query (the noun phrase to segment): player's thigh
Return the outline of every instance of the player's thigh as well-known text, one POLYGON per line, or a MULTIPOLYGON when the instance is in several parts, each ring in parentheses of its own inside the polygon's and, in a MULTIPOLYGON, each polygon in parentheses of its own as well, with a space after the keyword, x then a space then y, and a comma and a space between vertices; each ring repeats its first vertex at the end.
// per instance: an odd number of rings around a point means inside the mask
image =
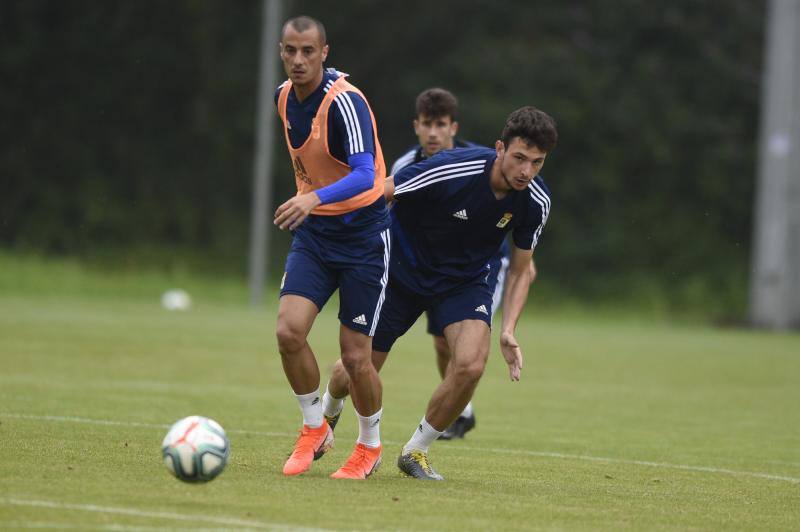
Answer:
POLYGON ((347 255, 341 252, 335 265, 338 270, 339 295, 340 305, 338 318, 343 326, 368 336, 373 337, 385 298, 385 292, 388 281, 389 255, 390 249, 386 234, 382 233, 360 240, 357 245, 355 254, 353 248, 347 248, 347 255))
POLYGON ((421 315, 425 307, 424 300, 400 285, 394 280, 390 279, 385 292, 385 299, 383 304, 373 340, 373 352, 388 353, 398 338, 405 334, 421 315))
POLYGON ((451 350, 452 356, 451 363, 457 366, 477 366, 482 370, 487 360, 490 347, 490 330, 488 324, 483 320, 469 319, 450 324, 445 329, 445 337, 451 350))
POLYGON ((485 360, 488 351, 492 313, 491 314, 492 293, 491 289, 487 284, 477 282, 460 290, 437 299, 436 303, 431 309, 432 313, 443 326, 443 331, 451 352, 452 360, 458 363, 468 363, 473 360, 485 360))
POLYGON ((280 297, 279 304, 276 333, 280 341, 284 343, 303 343, 308 335, 319 310, 315 303, 305 297, 292 294, 287 294, 280 297))
POLYGON ((483 280, 479 280, 460 289, 438 297, 434 301, 429 310, 432 317, 445 333, 447 329, 451 324, 467 320, 477 320, 485 322, 487 327, 491 328, 492 310, 492 287, 483 280))
POLYGON ((342 360, 346 367, 350 367, 352 364, 365 363, 369 363, 371 359, 372 349, 372 341, 371 337, 364 333, 340 324, 340 351, 342 360))
POLYGON ((338 272, 330 266, 326 256, 326 242, 306 232, 297 231, 294 236, 291 247, 286 259, 285 270, 281 284, 280 292, 281 300, 288 295, 300 296, 314 303, 318 312, 322 309, 338 285, 338 272))

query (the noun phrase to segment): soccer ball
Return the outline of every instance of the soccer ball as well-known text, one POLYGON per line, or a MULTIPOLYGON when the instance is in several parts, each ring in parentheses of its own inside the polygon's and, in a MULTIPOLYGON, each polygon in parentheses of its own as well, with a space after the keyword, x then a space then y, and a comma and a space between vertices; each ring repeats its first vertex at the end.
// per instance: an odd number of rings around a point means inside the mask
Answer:
POLYGON ((191 296, 186 291, 179 289, 172 289, 167 291, 162 295, 161 302, 164 308, 171 311, 184 311, 189 309, 192 304, 191 296))
POLYGON ((162 443, 162 453, 165 466, 174 476, 183 481, 190 482, 205 482, 211 480, 221 473, 227 462, 230 452, 230 443, 223 428, 214 420, 200 416, 190 416, 176 422, 169 430, 162 443))

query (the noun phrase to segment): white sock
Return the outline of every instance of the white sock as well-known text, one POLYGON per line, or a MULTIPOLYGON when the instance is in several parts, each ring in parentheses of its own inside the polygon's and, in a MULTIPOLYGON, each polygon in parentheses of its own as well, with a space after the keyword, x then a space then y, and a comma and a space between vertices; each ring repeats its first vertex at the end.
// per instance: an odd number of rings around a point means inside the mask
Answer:
POLYGON ((318 390, 307 394, 299 395, 295 394, 300 406, 303 416, 303 423, 312 428, 317 428, 321 426, 323 421, 323 412, 318 390))
POLYGON ((357 442, 371 448, 376 448, 380 446, 380 420, 382 413, 382 408, 375 413, 366 417, 362 416, 356 412, 359 425, 359 435, 357 442))
POLYGON ((460 415, 460 417, 470 418, 473 414, 473 406, 471 402, 470 400, 460 415))
POLYGON ((428 423, 425 417, 423 417, 418 427, 414 432, 411 438, 405 446, 403 447, 402 454, 406 454, 412 450, 418 450, 427 453, 430 445, 444 432, 435 429, 428 423))
POLYGON ((322 405, 323 412, 325 416, 332 417, 340 413, 344 407, 345 398, 334 398, 329 392, 329 388, 327 387, 323 396, 322 405))

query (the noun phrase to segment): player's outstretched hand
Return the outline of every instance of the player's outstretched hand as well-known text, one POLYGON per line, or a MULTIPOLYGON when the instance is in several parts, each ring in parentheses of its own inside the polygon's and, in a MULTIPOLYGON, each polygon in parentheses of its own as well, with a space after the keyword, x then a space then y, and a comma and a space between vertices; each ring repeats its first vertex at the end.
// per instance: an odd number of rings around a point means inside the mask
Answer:
POLYGON ((319 198, 315 192, 311 192, 304 194, 295 196, 279 206, 274 215, 274 224, 282 230, 288 229, 293 230, 300 226, 314 208, 321 203, 319 198))
POLYGON ((500 340, 500 345, 503 356, 509 368, 509 374, 512 381, 519 381, 521 373, 523 358, 521 349, 514 335, 510 332, 502 332, 500 340))

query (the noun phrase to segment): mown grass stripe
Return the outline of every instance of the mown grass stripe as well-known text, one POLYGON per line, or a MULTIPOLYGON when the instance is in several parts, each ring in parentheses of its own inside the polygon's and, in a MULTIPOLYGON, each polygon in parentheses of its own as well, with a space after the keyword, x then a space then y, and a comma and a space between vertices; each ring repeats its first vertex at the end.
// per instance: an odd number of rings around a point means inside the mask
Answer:
MULTIPOLYGON (((682 464, 594 456, 582 454, 574 454, 545 451, 520 450, 497 448, 491 448, 467 446, 459 446, 458 449, 474 452, 489 452, 499 454, 512 454, 561 459, 609 463, 614 463, 659 468, 750 477, 800 484, 800 478, 761 472, 743 471, 705 466, 698 466, 682 464)), ((2 413, 0 415, 10 418, 48 421, 84 423, 111 426, 127 426, 166 429, 171 425, 94 419, 70 416, 48 416, 10 413, 2 413)), ((293 433, 238 430, 225 431, 232 434, 250 434, 271 437, 294 437, 293 433)), ((384 440, 383 443, 391 445, 401 445, 406 442, 384 440)))

